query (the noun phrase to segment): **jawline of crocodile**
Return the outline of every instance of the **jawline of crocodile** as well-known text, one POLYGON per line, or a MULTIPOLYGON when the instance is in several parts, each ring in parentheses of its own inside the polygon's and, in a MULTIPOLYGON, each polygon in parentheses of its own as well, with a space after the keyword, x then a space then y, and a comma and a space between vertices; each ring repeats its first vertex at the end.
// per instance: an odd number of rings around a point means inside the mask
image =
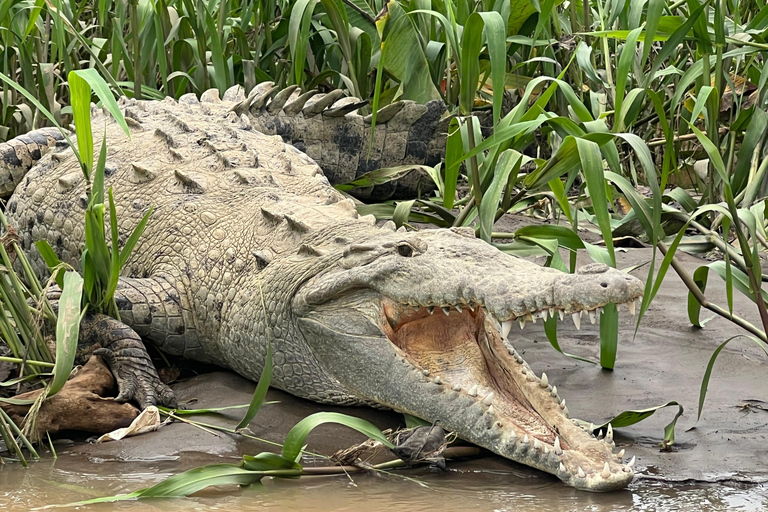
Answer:
MULTIPOLYGON (((472 228, 396 233, 391 222, 379 229, 372 217, 358 217, 353 205, 329 186, 320 169, 303 154, 253 130, 249 120, 230 111, 232 104, 207 91, 198 101, 123 102, 133 132, 127 140, 112 119, 97 118, 93 126, 108 125, 107 185, 113 185, 121 229, 132 229, 151 203, 156 210, 125 270, 133 278, 121 279, 116 293, 131 309, 120 311, 124 321, 163 350, 226 366, 249 378, 259 378, 268 337, 275 347, 274 385, 292 393, 324 403, 370 405, 394 408, 443 425, 466 439, 506 457, 543 470, 580 489, 598 491, 622 488, 633 478, 632 464, 622 464, 622 453, 612 454, 611 433, 600 442, 568 420, 568 410, 546 378, 538 379, 505 340, 513 321, 532 321, 536 315, 569 314, 578 322, 582 310, 594 312, 605 304, 629 302, 643 294, 641 281, 603 265, 590 265, 571 275, 508 256, 475 237, 472 228), (474 364, 458 368, 470 355, 474 364)), ((27 250, 35 239, 47 238, 72 265, 78 263, 83 231, 70 220, 82 211, 85 185, 71 150, 45 156, 23 181, 19 169, 21 145, 42 152, 33 134, 0 147, 9 168, 8 182, 19 183, 6 211, 27 250)), ((32 264, 41 273, 46 265, 37 257, 32 264)))

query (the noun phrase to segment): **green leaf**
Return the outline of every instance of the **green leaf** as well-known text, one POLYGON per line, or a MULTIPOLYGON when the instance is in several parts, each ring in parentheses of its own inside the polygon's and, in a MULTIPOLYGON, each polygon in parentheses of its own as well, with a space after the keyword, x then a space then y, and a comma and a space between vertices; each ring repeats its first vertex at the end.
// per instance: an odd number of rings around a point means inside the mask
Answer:
POLYGON ((343 425, 353 429, 375 440, 380 442, 388 448, 393 448, 393 445, 380 430, 368 421, 339 413, 323 412, 310 415, 295 425, 289 432, 283 445, 282 456, 290 460, 297 460, 300 454, 308 436, 315 427, 325 423, 335 423, 343 425))
MULTIPOLYGON (((46 264, 49 270, 53 271, 53 269, 62 265, 62 263, 49 244, 47 240, 40 240, 34 243, 46 264)), ((63 282, 64 270, 63 265, 56 274, 55 280, 58 286, 63 289, 64 284, 63 282)))
MULTIPOLYGON (((688 294, 688 313, 689 321, 695 326, 702 328, 703 326, 700 321, 700 316, 701 304, 696 299, 690 291, 688 294)), ((701 266, 694 272, 693 279, 696 284, 703 294, 706 289, 709 267, 707 266, 701 266)))
POLYGON ((601 154, 597 143, 581 138, 575 138, 576 145, 581 162, 593 208, 608 252, 615 268, 615 259, 613 245, 612 232, 605 188, 605 179, 601 154))
POLYGON ((272 379, 273 369, 273 357, 271 340, 268 340, 267 347, 267 351, 264 368, 261 374, 249 406, 247 411, 243 418, 238 424, 236 428, 237 430, 247 427, 256 415, 263 404, 272 379))
POLYGON ((68 80, 70 92, 70 98, 75 126, 77 130, 77 143, 80 155, 82 156, 84 168, 82 169, 87 181, 90 181, 91 170, 93 169, 93 143, 91 125, 90 109, 91 89, 86 81, 73 71, 69 75, 68 80))
POLYGON ((482 199, 482 203, 479 210, 479 237, 487 242, 490 242, 492 230, 502 194, 505 186, 514 184, 523 159, 523 155, 516 151, 510 149, 503 152, 500 157, 495 169, 492 183, 484 193, 482 199))
MULTIPOLYGON (((87 82, 90 87, 99 99, 103 106, 106 107, 114 119, 127 135, 130 136, 129 128, 109 86, 96 69, 92 68, 82 69, 71 72, 69 76, 70 81, 73 74, 87 82)), ((90 97, 88 103, 88 109, 90 112, 90 97)))
POLYGON ((59 301, 59 308, 56 329, 56 360, 53 372, 54 376, 48 388, 47 396, 55 395, 64 385, 70 376, 76 354, 81 316, 81 302, 83 286, 83 279, 75 272, 66 272, 63 279, 63 285, 61 297, 59 301))
POLYGON ((746 336, 741 334, 732 337, 723 342, 714 352, 711 357, 706 368, 704 376, 701 383, 698 406, 697 421, 700 419, 707 392, 712 370, 715 362, 722 349, 732 340, 740 337, 744 337, 753 341, 768 355, 768 348, 765 343, 758 339, 751 336, 746 336))
POLYGON ((255 456, 244 455, 241 467, 250 471, 290 470, 291 469, 301 471, 302 467, 295 461, 270 452, 263 452, 255 456))
POLYGON ((645 409, 624 411, 612 419, 602 424, 595 427, 595 431, 605 428, 610 424, 615 428, 619 428, 629 426, 639 422, 654 414, 658 410, 666 407, 677 406, 678 410, 674 418, 665 428, 664 440, 662 446, 666 447, 674 444, 675 438, 675 434, 674 430, 678 419, 684 412, 683 406, 675 401, 670 401, 665 404, 645 409))

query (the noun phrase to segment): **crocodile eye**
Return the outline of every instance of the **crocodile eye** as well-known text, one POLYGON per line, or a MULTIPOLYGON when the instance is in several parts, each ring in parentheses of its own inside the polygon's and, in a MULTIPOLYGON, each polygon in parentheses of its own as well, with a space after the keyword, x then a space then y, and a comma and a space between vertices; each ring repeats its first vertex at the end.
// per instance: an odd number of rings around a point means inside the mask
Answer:
POLYGON ((412 247, 409 244, 405 243, 402 243, 398 244, 397 249, 398 254, 404 257, 413 257, 414 251, 412 247))

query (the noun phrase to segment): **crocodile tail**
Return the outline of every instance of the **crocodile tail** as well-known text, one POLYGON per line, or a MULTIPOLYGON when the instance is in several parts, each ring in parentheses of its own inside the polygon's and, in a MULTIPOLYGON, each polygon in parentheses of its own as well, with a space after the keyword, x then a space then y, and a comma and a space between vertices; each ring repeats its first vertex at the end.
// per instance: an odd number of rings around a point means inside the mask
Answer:
MULTIPOLYGON (((449 120, 445 104, 440 101, 432 101, 424 105, 409 101, 399 101, 379 109, 374 128, 372 115, 362 116, 357 111, 368 102, 344 95, 339 89, 325 94, 315 90, 304 92, 293 86, 282 89, 270 82, 259 83, 246 97, 241 88, 233 88, 225 93, 224 99, 236 102, 231 109, 239 115, 246 115, 255 129, 269 135, 280 135, 285 142, 306 153, 318 163, 332 184, 347 183, 372 170, 411 164, 435 166, 444 156, 446 137, 449 120)), ((434 187, 431 180, 421 173, 412 172, 396 181, 357 191, 358 197, 377 200, 401 197, 413 197, 434 187)))
POLYGON ((10 196, 27 171, 51 149, 58 143, 64 140, 63 134, 56 128, 47 127, 31 131, 27 133, 0 144, 0 197, 10 196))

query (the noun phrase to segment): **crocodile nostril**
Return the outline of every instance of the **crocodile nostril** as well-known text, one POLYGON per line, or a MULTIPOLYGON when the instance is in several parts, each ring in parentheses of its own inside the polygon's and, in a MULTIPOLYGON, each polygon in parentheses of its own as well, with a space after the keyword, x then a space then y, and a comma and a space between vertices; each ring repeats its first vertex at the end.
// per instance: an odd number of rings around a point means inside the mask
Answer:
POLYGON ((600 283, 601 287, 606 288, 608 287, 608 283, 604 282, 602 282, 600 283))
POLYGON ((414 252, 412 247, 410 245, 406 244, 401 244, 397 246, 397 250, 398 254, 404 257, 412 257, 414 252))

